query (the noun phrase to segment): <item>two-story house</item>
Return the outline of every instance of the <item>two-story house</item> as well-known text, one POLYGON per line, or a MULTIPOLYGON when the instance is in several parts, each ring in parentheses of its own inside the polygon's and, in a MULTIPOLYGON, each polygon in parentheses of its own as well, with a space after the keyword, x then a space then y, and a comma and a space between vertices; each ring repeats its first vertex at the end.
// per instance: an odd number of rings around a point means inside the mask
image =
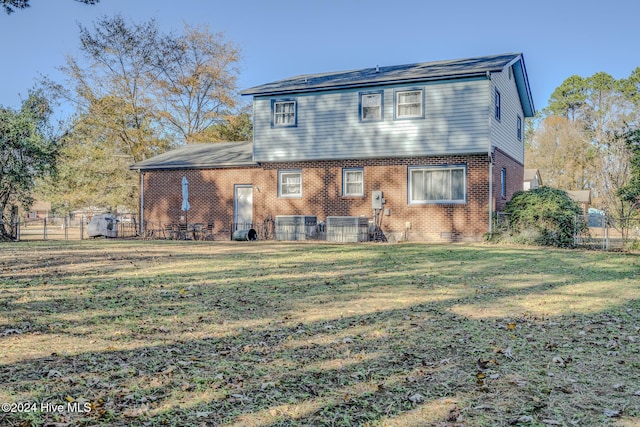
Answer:
POLYGON ((241 94, 253 96, 253 142, 188 146, 133 165, 141 174, 141 212, 147 221, 177 220, 180 215, 180 180, 183 175, 189 179, 192 197, 189 219, 204 222, 212 221, 225 229, 232 221, 258 223, 279 215, 314 215, 320 220, 333 216, 363 216, 372 218, 376 212, 383 231, 389 238, 427 241, 450 240, 480 240, 491 228, 491 218, 522 186, 524 171, 524 118, 533 116, 535 112, 523 56, 516 53, 483 57, 298 76, 244 90, 241 94))

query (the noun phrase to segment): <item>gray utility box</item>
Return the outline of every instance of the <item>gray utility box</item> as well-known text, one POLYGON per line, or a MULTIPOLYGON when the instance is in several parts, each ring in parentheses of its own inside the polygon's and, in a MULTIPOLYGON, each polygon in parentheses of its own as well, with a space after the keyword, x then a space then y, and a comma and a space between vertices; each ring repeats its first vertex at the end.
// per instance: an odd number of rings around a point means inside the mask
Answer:
POLYGON ((365 217, 345 216, 331 216, 326 218, 326 240, 336 242, 362 242, 369 241, 369 218, 365 217))
POLYGON ((94 215, 87 227, 87 233, 89 237, 97 237, 102 236, 106 237, 113 238, 117 237, 117 220, 113 214, 102 214, 98 215, 94 215))
POLYGON ((275 224, 276 240, 283 241, 305 240, 308 238, 315 238, 317 235, 317 217, 308 215, 280 215, 275 217, 275 224))

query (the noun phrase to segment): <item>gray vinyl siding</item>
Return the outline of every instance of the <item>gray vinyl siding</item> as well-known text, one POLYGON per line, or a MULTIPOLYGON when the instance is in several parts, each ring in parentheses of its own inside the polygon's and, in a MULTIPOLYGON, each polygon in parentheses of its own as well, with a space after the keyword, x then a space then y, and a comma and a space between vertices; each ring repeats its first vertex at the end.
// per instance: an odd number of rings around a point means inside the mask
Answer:
POLYGON ((494 95, 491 96, 492 107, 491 118, 491 132, 492 142, 494 146, 522 164, 524 164, 524 116, 514 77, 509 78, 509 73, 507 68, 505 71, 500 73, 492 73, 491 78, 493 87, 498 89, 501 92, 502 116, 499 122, 495 119, 495 115, 494 95), (518 140, 517 135, 517 118, 518 114, 522 120, 522 140, 518 140))
POLYGON ((397 157, 488 152, 490 133, 488 127, 491 102, 491 83, 484 78, 459 80, 379 87, 374 86, 362 88, 300 94, 289 94, 285 96, 255 96, 254 101, 254 160, 259 162, 272 161, 316 160, 397 157), (396 90, 424 89, 424 118, 412 119, 394 119, 394 94, 396 90), (361 122, 359 112, 360 93, 383 90, 383 121, 373 122, 361 122), (272 127, 271 100, 295 99, 297 103, 297 127, 272 127))

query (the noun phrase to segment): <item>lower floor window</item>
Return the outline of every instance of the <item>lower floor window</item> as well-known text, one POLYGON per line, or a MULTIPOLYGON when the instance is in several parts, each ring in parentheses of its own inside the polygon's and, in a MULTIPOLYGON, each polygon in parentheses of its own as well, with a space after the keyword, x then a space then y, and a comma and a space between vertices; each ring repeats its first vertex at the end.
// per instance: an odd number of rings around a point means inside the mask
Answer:
POLYGON ((287 171, 278 171, 278 197, 302 197, 302 172, 298 170, 289 170, 287 171))
POLYGON ((364 173, 363 169, 359 168, 352 168, 348 169, 343 169, 343 196, 364 196, 364 173))
POLYGON ((409 171, 409 203, 464 203, 466 199, 466 166, 447 166, 445 167, 412 167, 409 171))

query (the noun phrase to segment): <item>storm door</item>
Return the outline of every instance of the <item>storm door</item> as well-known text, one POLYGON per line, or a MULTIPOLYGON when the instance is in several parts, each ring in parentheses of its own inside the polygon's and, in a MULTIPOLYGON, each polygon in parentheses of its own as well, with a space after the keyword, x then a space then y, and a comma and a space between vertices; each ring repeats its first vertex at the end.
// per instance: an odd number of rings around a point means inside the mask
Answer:
POLYGON ((253 185, 235 185, 234 206, 234 230, 246 230, 253 227, 253 185))

